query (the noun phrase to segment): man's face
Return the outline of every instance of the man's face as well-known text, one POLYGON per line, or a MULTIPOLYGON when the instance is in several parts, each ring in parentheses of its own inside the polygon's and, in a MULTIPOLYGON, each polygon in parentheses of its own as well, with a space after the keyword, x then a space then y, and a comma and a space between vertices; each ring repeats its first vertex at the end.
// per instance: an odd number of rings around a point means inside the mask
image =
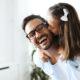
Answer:
POLYGON ((29 22, 26 26, 25 29, 25 31, 30 41, 37 47, 41 49, 45 49, 45 50, 50 48, 52 44, 52 35, 50 31, 49 31, 47 27, 48 27, 43 21, 37 18, 34 19, 30 21, 29 22))

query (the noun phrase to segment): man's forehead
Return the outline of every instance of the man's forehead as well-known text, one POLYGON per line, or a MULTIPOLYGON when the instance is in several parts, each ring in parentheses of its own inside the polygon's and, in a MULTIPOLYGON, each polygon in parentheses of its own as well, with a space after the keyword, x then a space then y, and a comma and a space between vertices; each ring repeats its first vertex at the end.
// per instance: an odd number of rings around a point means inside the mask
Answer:
POLYGON ((25 32, 28 33, 30 32, 30 30, 35 28, 35 27, 43 22, 41 19, 36 18, 32 20, 28 22, 28 23, 25 28, 25 32))

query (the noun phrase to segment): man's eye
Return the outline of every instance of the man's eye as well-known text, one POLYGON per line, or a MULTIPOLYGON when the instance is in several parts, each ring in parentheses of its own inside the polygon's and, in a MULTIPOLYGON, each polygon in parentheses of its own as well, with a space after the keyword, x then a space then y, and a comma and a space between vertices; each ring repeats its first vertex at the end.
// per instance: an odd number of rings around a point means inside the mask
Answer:
POLYGON ((39 25, 40 26, 36 29, 39 31, 41 31, 45 26, 46 25, 43 24, 39 25))
POLYGON ((42 26, 39 26, 36 30, 38 31, 42 29, 42 26))
POLYGON ((31 37, 33 37, 35 35, 35 31, 33 31, 28 35, 31 37))

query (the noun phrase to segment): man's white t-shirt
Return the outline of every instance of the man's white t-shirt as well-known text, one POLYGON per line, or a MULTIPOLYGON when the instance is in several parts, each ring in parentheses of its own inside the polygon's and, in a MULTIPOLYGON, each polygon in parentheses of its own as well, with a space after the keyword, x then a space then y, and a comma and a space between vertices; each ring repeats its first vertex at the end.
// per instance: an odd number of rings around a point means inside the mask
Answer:
POLYGON ((36 65, 37 66, 41 68, 44 72, 52 78, 52 80, 80 80, 80 58, 74 61, 69 60, 67 61, 63 61, 59 59, 56 64, 53 65, 53 63, 52 65, 49 59, 47 62, 43 62, 40 58, 38 54, 38 50, 34 53, 33 58, 33 60, 36 65))

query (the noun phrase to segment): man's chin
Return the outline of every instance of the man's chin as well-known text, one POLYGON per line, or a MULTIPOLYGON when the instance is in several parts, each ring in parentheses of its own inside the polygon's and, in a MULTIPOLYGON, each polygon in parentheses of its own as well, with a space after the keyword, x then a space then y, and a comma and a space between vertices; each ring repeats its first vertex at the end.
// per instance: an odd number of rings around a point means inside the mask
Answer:
POLYGON ((51 47, 49 46, 48 46, 44 45, 46 46, 41 46, 41 49, 46 50, 47 50, 51 47))
POLYGON ((41 44, 37 46, 39 49, 48 50, 51 46, 53 44, 47 44, 45 45, 41 44))

